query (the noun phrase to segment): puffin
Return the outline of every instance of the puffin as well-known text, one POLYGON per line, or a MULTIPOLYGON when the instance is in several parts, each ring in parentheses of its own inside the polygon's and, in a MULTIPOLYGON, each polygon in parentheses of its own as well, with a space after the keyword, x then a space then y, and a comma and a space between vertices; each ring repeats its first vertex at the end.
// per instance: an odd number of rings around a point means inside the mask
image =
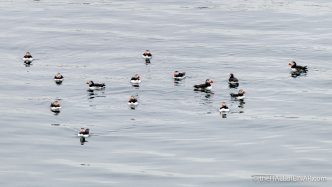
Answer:
POLYGON ((30 65, 34 59, 33 58, 30 52, 26 52, 26 53, 22 59, 23 59, 23 60, 26 65, 30 65))
POLYGON ((60 101, 56 100, 55 101, 51 103, 50 108, 52 112, 59 113, 61 108, 60 101))
POLYGON ((78 134, 78 136, 89 137, 90 133, 90 132, 89 128, 84 129, 86 128, 80 128, 80 130, 78 134))
POLYGON ((145 50, 145 51, 142 55, 142 56, 145 60, 146 63, 150 63, 150 59, 152 58, 152 55, 150 51, 149 50, 145 50))
POLYGON ((222 101, 221 106, 219 109, 220 112, 228 112, 229 110, 229 109, 225 102, 223 102, 222 101))
POLYGON ((212 86, 213 80, 209 79, 206 79, 205 83, 203 84, 194 85, 193 88, 194 86, 194 90, 200 90, 202 91, 207 90, 211 90, 212 86))
POLYGON ((297 65, 295 61, 291 61, 288 65, 289 65, 292 71, 295 72, 306 73, 308 71, 307 66, 301 66, 297 65))
POLYGON ((134 108, 138 105, 138 101, 136 97, 132 96, 131 96, 128 101, 128 106, 132 109, 136 109, 134 108))
POLYGON ((137 104, 138 102, 137 98, 133 96, 131 96, 128 101, 128 104, 137 104))
POLYGON ((57 84, 61 84, 63 80, 64 77, 62 77, 64 76, 59 73, 57 73, 54 77, 54 79, 57 84))
POLYGON ((239 82, 237 78, 235 77, 233 73, 230 73, 230 76, 228 80, 229 84, 229 85, 231 88, 235 88, 239 86, 239 82))
POLYGON ((105 83, 94 83, 94 82, 90 80, 91 81, 89 81, 85 84, 88 84, 89 88, 89 90, 100 90, 105 88, 105 83))
POLYGON ((185 77, 186 73, 184 72, 174 71, 173 75, 173 79, 176 80, 181 80, 185 78, 186 76, 185 77))
POLYGON ((134 74, 136 75, 132 77, 130 81, 132 84, 139 84, 141 81, 140 76, 138 74, 134 74))
POLYGON ((245 98, 245 91, 242 89, 241 89, 237 92, 239 93, 231 93, 230 96, 239 100, 241 100, 245 98))

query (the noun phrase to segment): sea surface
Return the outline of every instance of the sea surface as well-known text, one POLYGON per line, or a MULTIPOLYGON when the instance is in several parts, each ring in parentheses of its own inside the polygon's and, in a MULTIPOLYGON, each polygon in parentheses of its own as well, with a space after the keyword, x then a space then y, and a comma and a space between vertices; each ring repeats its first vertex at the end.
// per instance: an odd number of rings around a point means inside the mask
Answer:
POLYGON ((0 122, 0 187, 134 187, 200 187, 315 186, 332 186, 332 16, 332 1, 328 0, 177 0, 33 0, 0 0, 0 7, 0 122), (257 181, 256 175, 325 177, 325 181, 313 182, 257 181), (288 64, 291 60, 308 67, 308 73, 295 78, 290 75, 288 64), (214 80, 211 93, 193 91, 193 85, 203 83, 208 78, 214 80), (106 83, 106 90, 87 92, 87 80, 106 83), (82 146, 76 132, 82 127, 90 128, 91 135, 82 146), (240 87, 230 89, 226 83, 230 72, 240 79, 240 87), (240 89, 246 90, 246 97, 242 103, 231 99, 229 93, 235 93, 240 89), (62 111, 56 115, 50 111, 49 104, 56 99, 61 99, 62 111), (186 71, 187 79, 177 83, 172 80, 173 70, 186 71), (29 68, 24 65, 22 57, 26 51, 30 51, 35 59, 29 68), (130 85, 129 80, 136 72, 142 76, 142 82, 138 88, 130 85), (139 104, 135 110, 128 108, 127 101, 131 95, 138 96, 139 104), (141 55, 147 48, 154 54, 150 64, 146 65, 141 55), (221 115, 218 110, 222 101, 226 102, 231 110, 226 115, 221 115), (56 85, 52 77, 59 71, 65 77, 62 85, 56 85))

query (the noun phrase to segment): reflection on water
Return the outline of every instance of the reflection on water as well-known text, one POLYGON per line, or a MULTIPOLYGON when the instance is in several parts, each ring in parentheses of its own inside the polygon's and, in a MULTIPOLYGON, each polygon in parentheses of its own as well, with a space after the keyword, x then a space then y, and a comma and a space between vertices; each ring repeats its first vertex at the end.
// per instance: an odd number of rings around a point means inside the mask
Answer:
POLYGON ((86 138, 82 136, 80 136, 80 141, 81 145, 84 145, 85 142, 89 142, 85 140, 87 139, 86 138))
POLYGON ((222 117, 223 118, 227 118, 227 113, 223 112, 220 112, 220 114, 222 117))
POLYGON ((291 77, 296 78, 300 76, 307 76, 307 72, 293 71, 290 73, 291 77))
POLYGON ((56 85, 61 85, 63 81, 55 80, 56 85))
POLYGON ((88 99, 92 99, 95 98, 95 94, 93 90, 87 90, 88 96, 89 96, 88 99))
POLYGON ((135 105, 129 105, 129 108, 133 110, 135 110, 137 106, 135 105))
POLYGON ((203 105, 205 102, 205 104, 213 102, 211 100, 211 98, 214 96, 214 92, 209 90, 194 90, 195 93, 200 95, 197 95, 200 97, 203 102, 203 105))
POLYGON ((50 110, 53 112, 54 116, 56 116, 60 114, 60 111, 54 111, 50 110))
POLYGON ((214 96, 214 92, 213 92, 209 90, 205 91, 201 91, 205 93, 205 98, 208 99, 209 99, 214 96))
POLYGON ((229 88, 237 88, 239 85, 239 83, 229 83, 229 88))
POLYGON ((240 99, 232 98, 231 100, 231 104, 234 105, 238 106, 237 107, 235 111, 233 110, 229 113, 244 113, 244 109, 245 103, 244 99, 240 99))
POLYGON ((243 99, 239 100, 239 106, 238 104, 239 112, 240 113, 244 113, 244 105, 245 103, 243 99))
POLYGON ((97 91, 93 90, 89 90, 88 88, 87 92, 88 94, 88 98, 89 100, 99 97, 106 97, 105 92, 104 90, 99 90, 97 91))
POLYGON ((244 99, 240 99, 239 101, 238 99, 239 103, 238 107, 240 108, 244 108, 244 103, 245 105, 244 99))
POLYGON ((133 87, 138 89, 140 86, 139 84, 132 84, 132 88, 133 87))
POLYGON ((182 81, 176 80, 173 81, 174 85, 174 86, 178 86, 183 85, 182 81))
POLYGON ((178 80, 180 79, 173 79, 174 86, 178 86, 185 85, 186 79, 178 80))
POLYGON ((24 63, 25 67, 29 67, 33 65, 32 63, 24 63))
POLYGON ((215 112, 215 109, 213 105, 214 101, 213 103, 214 92, 213 92, 209 90, 197 90, 199 91, 194 91, 195 93, 195 97, 199 100, 197 101, 201 104, 199 105, 204 105, 208 108, 204 109, 206 110, 206 114, 211 114, 215 112))

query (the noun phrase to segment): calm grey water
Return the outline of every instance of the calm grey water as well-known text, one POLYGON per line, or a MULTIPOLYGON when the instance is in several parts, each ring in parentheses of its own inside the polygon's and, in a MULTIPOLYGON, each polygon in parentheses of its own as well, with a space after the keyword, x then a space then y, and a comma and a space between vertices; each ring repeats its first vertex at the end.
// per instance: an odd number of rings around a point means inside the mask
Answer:
POLYGON ((160 1, 60 0, 56 1, 46 0, 0 0, 0 39, 1 49, 0 64, 1 88, 0 185, 8 187, 43 187, 47 186, 118 187, 145 186, 151 187, 264 186, 332 186, 332 181, 332 116, 331 65, 332 53, 332 2, 328 0, 304 0, 300 1, 284 0, 228 1, 224 0, 160 1), (327 177, 327 182, 255 182, 251 175, 304 176, 327 177), (248 91, 244 105, 239 109, 239 102, 231 100, 229 94, 238 90, 228 88, 227 79, 231 71, 240 79, 240 87, 248 91), (287 64, 291 60, 295 60, 301 65, 307 65, 309 69, 308 75, 295 78, 290 76, 287 64), (194 92, 191 86, 204 82, 208 77, 215 81, 212 93, 194 92), (87 92, 86 80, 106 83, 107 88, 92 95, 87 92), (91 128, 92 135, 84 145, 80 145, 79 139, 76 135, 80 127, 91 128), (55 115, 49 111, 49 103, 58 97, 63 105, 60 115, 55 115), (189 77, 177 85, 170 76, 174 70, 186 71, 189 77), (149 49, 155 54, 151 64, 146 66, 140 56, 145 49, 149 49), (226 101, 232 110, 225 119, 217 111, 221 101, 226 101), (126 103, 130 95, 137 95, 141 104, 135 110, 130 110, 126 103), (35 59, 32 66, 25 67, 21 59, 25 51, 30 51, 35 59), (141 74, 143 81, 138 89, 131 86, 128 79, 136 73, 141 74), (62 85, 56 85, 52 78, 59 71, 66 77, 62 85))

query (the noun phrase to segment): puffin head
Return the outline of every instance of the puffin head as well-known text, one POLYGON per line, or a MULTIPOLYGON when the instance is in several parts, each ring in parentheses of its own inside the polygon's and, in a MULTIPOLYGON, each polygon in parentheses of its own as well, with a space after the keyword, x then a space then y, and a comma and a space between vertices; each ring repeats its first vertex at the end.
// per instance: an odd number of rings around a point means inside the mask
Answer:
POLYGON ((244 95, 245 92, 242 88, 241 90, 240 88, 239 93, 243 93, 244 95))
POLYGON ((292 61, 288 64, 290 67, 295 65, 296 67, 296 62, 294 61, 292 61))
POLYGON ((211 83, 209 84, 213 83, 213 80, 209 79, 206 79, 206 83, 211 83))
POLYGON ((87 81, 86 84, 91 85, 93 84, 93 81, 89 80, 91 81, 87 81))
POLYGON ((230 78, 234 78, 234 77, 233 73, 230 73, 230 78))
POLYGON ((59 100, 55 100, 53 103, 53 105, 60 106, 60 101, 59 100))

